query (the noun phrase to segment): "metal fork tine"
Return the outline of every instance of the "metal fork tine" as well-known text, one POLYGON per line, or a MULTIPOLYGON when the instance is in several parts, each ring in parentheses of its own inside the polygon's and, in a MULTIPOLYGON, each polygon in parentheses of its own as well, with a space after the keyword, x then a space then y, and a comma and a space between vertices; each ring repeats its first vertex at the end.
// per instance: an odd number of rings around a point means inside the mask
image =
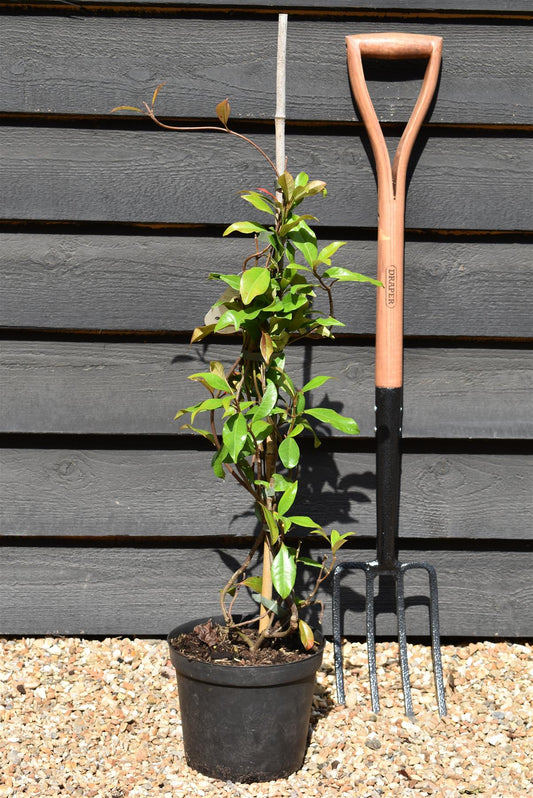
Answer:
POLYGON ((366 577, 366 618, 367 640, 367 653, 372 709, 374 713, 379 713, 380 709, 379 695, 377 677, 376 646, 376 625, 374 601, 374 586, 375 572, 371 565, 365 569, 366 577))
POLYGON ((343 668, 343 660, 341 634, 340 579, 341 574, 345 566, 341 563, 335 567, 333 575, 332 600, 334 658, 337 700, 337 704, 345 705, 344 679, 343 668))
POLYGON ((404 570, 401 565, 395 574, 396 588, 397 610, 398 637, 401 674, 404 697, 405 712, 408 717, 414 716, 410 684, 409 672, 407 640, 405 606, 404 587, 404 570))
POLYGON ((430 616, 431 638, 432 655, 435 687, 437 698, 439 715, 444 717, 447 713, 442 662, 441 657, 439 619, 438 612, 438 596, 437 577, 435 568, 429 564, 425 566, 429 577, 430 601, 430 616))
MULTIPOLYGON (((336 681, 337 703, 343 705, 346 703, 345 696, 342 645, 341 639, 342 635, 341 608, 340 593, 340 578, 344 570, 349 569, 359 569, 364 571, 366 575, 368 585, 369 564, 365 562, 349 562, 347 563, 339 563, 335 568, 333 574, 332 601, 333 631, 334 656, 335 676, 336 681)), ((367 613, 367 628, 368 626, 368 611, 367 613)))

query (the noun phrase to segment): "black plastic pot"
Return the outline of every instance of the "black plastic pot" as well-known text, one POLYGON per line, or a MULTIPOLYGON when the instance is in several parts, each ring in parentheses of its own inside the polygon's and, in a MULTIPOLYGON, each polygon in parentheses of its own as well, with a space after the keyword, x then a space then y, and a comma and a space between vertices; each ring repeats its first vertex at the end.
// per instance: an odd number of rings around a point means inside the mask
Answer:
POLYGON ((319 651, 301 662, 267 666, 234 666, 188 660, 170 645, 171 639, 189 631, 206 618, 178 626, 168 635, 171 660, 176 670, 186 760, 191 767, 204 774, 218 779, 245 782, 268 781, 286 777, 301 767, 305 753, 316 672, 322 663, 323 649, 322 638, 319 651))

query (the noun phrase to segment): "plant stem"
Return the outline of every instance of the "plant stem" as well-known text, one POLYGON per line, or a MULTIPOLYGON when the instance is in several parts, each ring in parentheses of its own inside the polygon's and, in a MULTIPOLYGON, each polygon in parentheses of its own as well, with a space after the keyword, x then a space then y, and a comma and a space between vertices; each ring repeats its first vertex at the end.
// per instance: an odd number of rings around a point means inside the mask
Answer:
POLYGON ((221 127, 215 126, 177 126, 169 125, 160 121, 156 116, 153 108, 144 103, 147 115, 160 127, 167 130, 186 132, 209 131, 227 133, 232 135, 244 141, 256 149, 269 164, 277 176, 279 176, 278 170, 273 162, 267 154, 258 144, 248 137, 231 129, 226 126, 221 127))
POLYGON ((229 624, 231 620, 225 605, 225 600, 228 593, 236 583, 238 579, 246 570, 250 564, 255 554, 259 548, 263 539, 263 535, 261 533, 255 540, 246 558, 239 568, 232 575, 225 586, 221 591, 220 596, 220 606, 226 623, 229 624))

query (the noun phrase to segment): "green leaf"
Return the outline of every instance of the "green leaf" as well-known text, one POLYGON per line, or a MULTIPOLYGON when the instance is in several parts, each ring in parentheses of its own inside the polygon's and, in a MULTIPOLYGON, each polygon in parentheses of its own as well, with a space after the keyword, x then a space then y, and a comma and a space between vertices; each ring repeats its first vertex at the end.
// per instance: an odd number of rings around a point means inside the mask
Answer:
POLYGON ((303 255, 310 266, 314 264, 318 255, 318 250, 316 240, 316 236, 313 230, 303 220, 287 235, 290 241, 303 255))
POLYGON ((279 458, 284 466, 289 469, 293 468, 298 464, 300 457, 300 450, 295 438, 285 438, 279 446, 278 451, 279 458))
POLYGON ((282 191, 284 198, 287 203, 291 201, 295 186, 295 182, 293 177, 290 173, 286 171, 280 175, 277 181, 277 184, 282 191))
POLYGON ((344 416, 329 408, 315 408, 305 410, 306 415, 309 415, 347 434, 359 434, 359 427, 353 418, 344 416))
POLYGON ((244 447, 248 433, 248 429, 245 417, 241 413, 237 413, 229 418, 224 425, 222 433, 223 441, 228 450, 230 457, 235 464, 244 447))
POLYGON ((232 224, 225 229, 222 236, 226 236, 233 232, 239 232, 247 234, 255 233, 268 232, 268 229, 264 226, 260 224, 248 221, 240 221, 232 224))
POLYGON ((261 419, 255 419, 252 423, 250 428, 253 435, 258 442, 264 441, 271 433, 273 429, 273 424, 267 422, 261 419))
POLYGON ((272 485, 275 491, 279 492, 282 491, 286 491, 289 487, 293 483, 285 478, 283 475, 276 473, 272 475, 272 485))
POLYGON ((296 291, 284 295, 282 299, 281 306, 282 311, 287 314, 292 313, 299 308, 304 306, 309 303, 308 297, 301 293, 296 291))
POLYGON ((225 370, 223 364, 219 361, 210 361, 210 372, 217 375, 226 381, 225 370))
POLYGON ((233 289, 237 292, 239 291, 240 281, 240 274, 236 275, 228 275, 217 273, 209 273, 209 279, 217 279, 222 281, 226 283, 233 289))
POLYGON ((194 343, 199 341, 206 337, 213 332, 215 328, 215 324, 211 324, 204 326, 195 328, 192 334, 190 343, 194 343))
POLYGON ((214 472, 215 476, 221 479, 225 479, 226 472, 223 465, 228 454, 227 448, 223 445, 220 450, 214 454, 211 462, 211 466, 214 472))
POLYGON ((306 184, 306 196, 312 196, 318 193, 324 193, 325 195, 326 189, 326 183, 323 181, 317 180, 313 180, 306 184))
POLYGON ((316 431, 306 418, 301 420, 304 426, 313 436, 314 449, 320 446, 321 442, 316 433, 316 431))
POLYGON ((242 193, 241 195, 243 199, 247 201, 259 210, 270 214, 275 216, 275 212, 272 206, 266 198, 255 192, 251 192, 247 193, 242 193))
POLYGON ((315 323, 325 327, 334 326, 334 325, 339 326, 345 326, 344 323, 330 316, 328 317, 322 317, 315 319, 315 323))
POLYGON ((278 397, 278 391, 275 383, 271 380, 267 379, 267 385, 261 402, 254 413, 255 419, 261 419, 270 415, 276 404, 278 397))
POLYGON ((248 587, 258 593, 261 593, 262 589, 262 578, 259 576, 253 576, 249 577, 243 581, 243 585, 248 587))
POLYGON ((286 519, 297 526, 313 530, 311 532, 317 532, 323 535, 329 540, 323 531, 321 526, 316 522, 308 516, 291 516, 286 519))
POLYGON ((281 497, 278 504, 278 511, 281 515, 285 515, 293 504, 295 500, 298 488, 298 482, 296 481, 289 484, 289 485, 281 497))
POLYGON ((345 268, 339 267, 330 267, 325 271, 323 276, 343 282, 359 282, 370 283, 379 287, 383 286, 381 282, 373 278, 368 277, 345 268))
POLYGON ((119 106, 112 109, 111 108, 111 113, 118 111, 124 110, 127 111, 133 111, 141 113, 145 112, 141 109, 137 107, 131 106, 119 106))
POLYGON ((187 413, 191 413, 191 422, 193 422, 197 414, 205 411, 217 409, 223 406, 223 398, 212 397, 187 408, 179 410, 174 419, 175 421, 187 413))
POLYGON ((323 567, 323 563, 317 561, 307 557, 298 557, 297 562, 306 565, 310 567, 313 567, 321 569, 323 567))
POLYGON ((331 261, 331 257, 343 246, 348 242, 344 241, 334 241, 322 249, 319 253, 317 259, 318 263, 325 263, 329 265, 331 261))
POLYGON ((240 295, 244 304, 247 305, 256 297, 265 294, 268 290, 270 286, 270 274, 269 270, 261 266, 257 266, 246 270, 241 276, 240 285, 240 295))
POLYGON ((287 609, 283 607, 280 603, 273 600, 267 598, 259 594, 252 593, 251 597, 258 603, 264 606, 268 610, 278 616, 281 617, 288 615, 287 609))
POLYGON ((331 533, 330 540, 331 547, 332 553, 336 553, 340 547, 344 545, 348 538, 354 535, 356 533, 349 532, 342 535, 336 530, 333 529, 331 533))
POLYGON ((300 639, 303 645, 306 650, 310 650, 314 645, 314 637, 313 632, 311 628, 306 622, 299 618, 299 633, 300 639))
POLYGON ((261 508, 265 521, 269 530, 272 546, 276 543, 279 537, 279 530, 275 515, 274 513, 263 505, 262 504, 261 508))
POLYGON ((317 376, 305 384, 301 390, 305 392, 312 390, 319 387, 332 378, 328 376, 317 376))
POLYGON ((272 581, 274 587, 280 596, 285 599, 289 596, 293 589, 296 578, 296 564, 294 556, 283 543, 273 560, 271 569, 272 581))
POLYGON ((228 327, 234 327, 235 330, 239 330, 241 323, 246 319, 246 313, 241 310, 237 310, 229 309, 224 312, 214 327, 214 331, 217 332, 228 327))
MULTIPOLYGON (((297 394, 293 383, 287 373, 283 369, 283 365, 269 370, 269 375, 271 375, 272 379, 278 387, 284 389, 292 398, 297 394)), ((282 336, 277 336, 277 338, 282 338, 282 336)))
POLYGON ((206 430, 200 428, 196 428, 190 424, 182 425, 181 429, 187 429, 192 431, 195 433, 200 435, 208 440, 214 444, 214 437, 213 433, 206 430))
POLYGON ((303 423, 298 423, 287 433, 287 437, 297 437, 304 429, 305 428, 303 423))
POLYGON ((317 217, 310 214, 306 214, 300 215, 295 214, 290 216, 284 224, 280 227, 278 232, 281 237, 285 237, 290 231, 294 229, 299 225, 302 220, 308 220, 306 219, 317 221, 317 217))
POLYGON ((217 374, 209 372, 204 373, 197 373, 189 376, 189 380, 197 381, 209 388, 213 390, 217 390, 232 394, 233 392, 226 380, 217 374))

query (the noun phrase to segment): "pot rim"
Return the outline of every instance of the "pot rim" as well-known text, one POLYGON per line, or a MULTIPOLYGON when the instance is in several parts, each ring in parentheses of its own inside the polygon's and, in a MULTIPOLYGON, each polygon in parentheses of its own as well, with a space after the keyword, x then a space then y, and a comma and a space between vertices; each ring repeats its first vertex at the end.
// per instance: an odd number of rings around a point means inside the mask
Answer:
MULTIPOLYGON (((285 683, 292 683, 307 679, 313 678, 322 661, 324 649, 324 640, 320 631, 316 631, 316 638, 319 646, 316 652, 297 662, 293 662, 270 665, 244 665, 234 666, 218 662, 205 662, 187 658, 171 645, 171 640, 181 634, 191 631, 195 626, 212 618, 213 622, 223 624, 224 620, 221 616, 216 617, 210 616, 183 623, 174 628, 167 637, 171 659, 177 673, 183 676, 201 681, 206 681, 216 684, 225 684, 234 686, 245 687, 285 683)), ((244 616, 233 616, 241 620, 244 616)))

